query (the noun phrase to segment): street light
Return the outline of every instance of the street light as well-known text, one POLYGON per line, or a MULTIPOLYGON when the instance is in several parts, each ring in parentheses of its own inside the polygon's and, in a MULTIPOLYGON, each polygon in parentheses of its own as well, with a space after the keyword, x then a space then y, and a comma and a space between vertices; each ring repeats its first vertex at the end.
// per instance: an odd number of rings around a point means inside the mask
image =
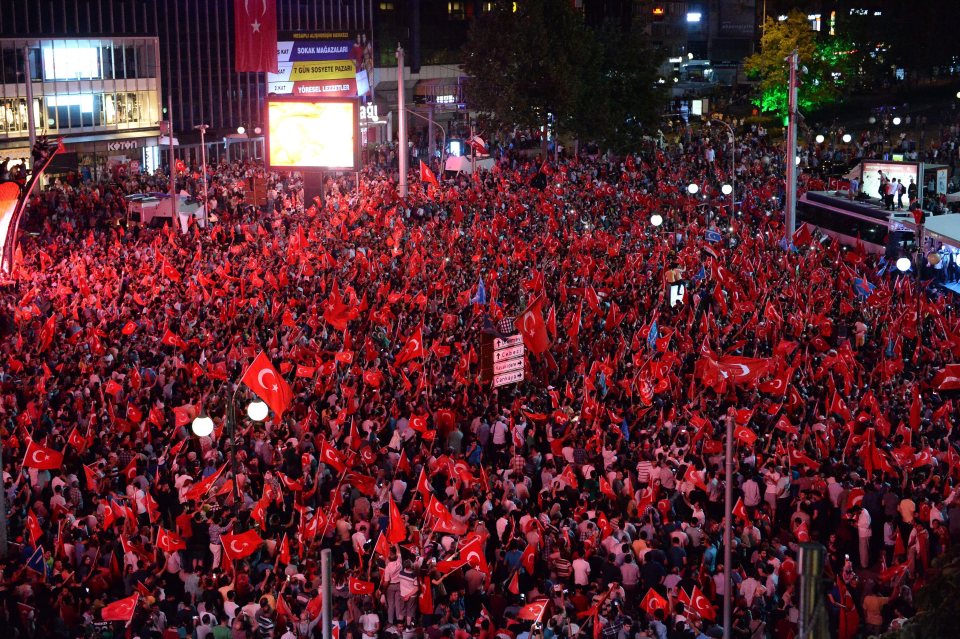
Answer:
POLYGON ((267 404, 262 401, 254 401, 249 404, 247 408, 247 414, 250 419, 254 421, 260 422, 266 419, 269 410, 267 404))
POLYGON ((818 134, 817 136, 816 134, 815 140, 817 144, 821 144, 824 142, 825 138, 822 134, 818 134))
POLYGON ((193 419, 191 426, 193 434, 198 437, 207 437, 214 431, 214 422, 209 416, 202 414, 193 419))
POLYGON ((689 194, 694 195, 698 193, 699 191, 699 187, 696 183, 692 183, 688 185, 687 189, 689 194))
POLYGON ((246 133, 246 129, 242 125, 237 127, 237 133, 241 135, 243 135, 246 133))
POLYGON ((909 258, 905 257, 901 257, 896 260, 896 268, 901 272, 905 272, 909 270, 911 266, 911 262, 909 258))
POLYGON ((652 226, 657 227, 661 226, 663 222, 662 216, 656 213, 653 213, 650 218, 650 222, 652 226))
POLYGON ((852 140, 852 136, 848 133, 843 135, 842 140, 845 144, 849 144, 852 140))
POLYGON ((900 125, 902 121, 900 117, 899 116, 892 118, 892 122, 894 126, 898 126, 900 125))
POLYGON ((209 125, 205 124, 201 124, 193 127, 195 129, 200 131, 201 139, 201 155, 203 186, 204 210, 204 228, 207 228, 209 219, 208 213, 209 199, 208 195, 207 174, 206 149, 205 142, 205 132, 209 129, 209 125))
POLYGON ((729 184, 723 184, 721 188, 721 192, 725 195, 729 195, 734 192, 733 191, 733 187, 729 184))

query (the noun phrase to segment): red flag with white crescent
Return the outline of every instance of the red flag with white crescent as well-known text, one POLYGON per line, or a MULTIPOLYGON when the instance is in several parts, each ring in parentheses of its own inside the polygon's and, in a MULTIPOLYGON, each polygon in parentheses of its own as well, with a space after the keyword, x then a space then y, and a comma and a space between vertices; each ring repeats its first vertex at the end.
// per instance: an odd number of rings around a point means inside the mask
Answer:
POLYGON ((58 469, 62 466, 63 460, 63 454, 53 449, 42 445, 30 439, 27 447, 24 459, 23 466, 27 468, 33 468, 43 470, 51 470, 58 469))
POLYGON ((263 541, 254 530, 250 530, 239 534, 227 534, 221 535, 221 541, 226 558, 232 561, 243 559, 258 550, 263 541))
POLYGON ((110 603, 101 609, 101 617, 103 621, 128 621, 132 618, 138 604, 140 597, 140 593, 135 593, 129 597, 110 603))
POLYGON ((242 378, 243 383, 262 399, 278 416, 282 416, 292 400, 293 396, 291 388, 275 369, 264 352, 260 352, 245 372, 242 378))

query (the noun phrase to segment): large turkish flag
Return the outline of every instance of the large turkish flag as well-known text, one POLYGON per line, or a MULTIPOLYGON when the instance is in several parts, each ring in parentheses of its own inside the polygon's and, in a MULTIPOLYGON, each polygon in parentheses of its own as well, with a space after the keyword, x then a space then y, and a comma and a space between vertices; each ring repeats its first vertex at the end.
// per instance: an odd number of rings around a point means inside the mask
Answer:
POLYGON ((234 0, 235 26, 235 64, 237 72, 278 72, 277 31, 277 13, 276 0, 234 0))

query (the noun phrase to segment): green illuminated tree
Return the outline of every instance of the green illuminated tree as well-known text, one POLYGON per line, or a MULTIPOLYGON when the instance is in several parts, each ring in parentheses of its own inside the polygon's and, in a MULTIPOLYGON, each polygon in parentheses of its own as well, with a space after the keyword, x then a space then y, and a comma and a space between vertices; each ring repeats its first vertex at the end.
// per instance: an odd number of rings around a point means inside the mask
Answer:
POLYGON ((798 93, 798 104, 801 111, 815 109, 838 100, 854 79, 855 69, 851 56, 852 48, 848 41, 828 36, 818 39, 817 32, 813 31, 805 14, 793 10, 783 22, 768 18, 759 51, 745 60, 745 69, 751 77, 759 80, 758 94, 754 101, 763 111, 785 115, 787 111, 787 86, 789 78, 789 70, 786 59, 794 49, 799 52, 801 67, 806 67, 807 72, 801 75, 801 83, 798 93))

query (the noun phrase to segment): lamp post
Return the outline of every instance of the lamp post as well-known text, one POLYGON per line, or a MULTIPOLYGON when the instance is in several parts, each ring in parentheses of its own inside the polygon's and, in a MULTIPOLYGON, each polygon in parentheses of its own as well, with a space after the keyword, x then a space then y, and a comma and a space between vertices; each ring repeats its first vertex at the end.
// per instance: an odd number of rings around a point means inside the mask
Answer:
MULTIPOLYGON (((236 418, 235 411, 236 397, 241 385, 238 385, 232 395, 227 407, 227 424, 230 441, 230 455, 231 471, 233 479, 233 510, 235 516, 238 512, 239 508, 240 489, 237 476, 236 437, 236 418)), ((191 430, 195 436, 204 437, 211 435, 214 429, 213 419, 204 414, 195 417, 191 424, 191 430)), ((263 401, 254 401, 247 405, 247 415, 251 420, 259 422, 265 420, 269 411, 268 407, 263 401)))
POLYGON ((396 51, 397 65, 398 107, 399 122, 398 133, 398 143, 399 197, 404 200, 408 194, 408 178, 407 174, 408 152, 408 138, 406 121, 404 65, 404 51, 399 45, 396 51))
POLYGON ((204 215, 204 228, 208 227, 208 213, 209 199, 208 194, 206 156, 205 136, 205 132, 209 129, 209 125, 205 124, 195 125, 194 129, 199 130, 201 137, 201 158, 202 168, 201 172, 203 181, 204 215))
POLYGON ((406 113, 412 115, 428 122, 428 126, 433 125, 439 128, 443 136, 443 143, 442 145, 440 162, 441 172, 444 170, 444 163, 446 147, 446 142, 447 136, 445 128, 441 124, 410 109, 404 109, 406 113))
MULTIPOLYGON (((730 124, 722 120, 710 120, 707 125, 714 123, 720 124, 726 127, 730 135, 731 155, 731 169, 729 194, 731 198, 731 220, 735 215, 735 194, 736 168, 735 153, 736 149, 735 132, 730 124)), ((727 191, 722 187, 723 194, 727 194, 727 191)))

